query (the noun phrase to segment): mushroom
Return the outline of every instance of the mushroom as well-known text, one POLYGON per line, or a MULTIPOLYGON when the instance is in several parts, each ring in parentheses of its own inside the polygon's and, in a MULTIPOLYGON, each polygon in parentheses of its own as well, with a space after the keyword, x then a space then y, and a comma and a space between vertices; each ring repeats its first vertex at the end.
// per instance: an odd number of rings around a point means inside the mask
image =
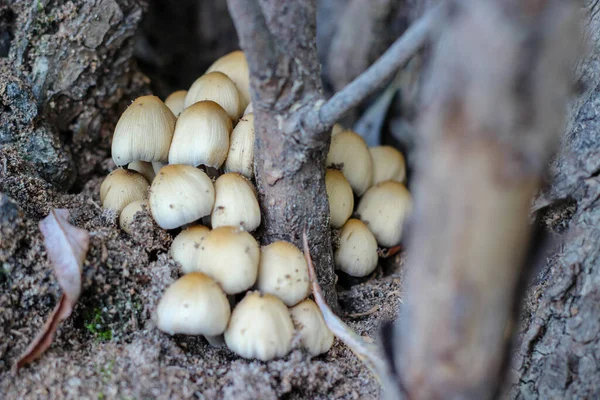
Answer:
POLYGON ((210 231, 200 246, 196 266, 196 270, 204 273, 216 280, 227 294, 232 295, 248 290, 256 281, 257 277, 260 251, 258 243, 251 234, 237 227, 223 226, 210 231))
POLYGON ((185 109, 179 116, 168 157, 170 164, 183 164, 197 166, 202 164, 210 167, 219 168, 226 159, 229 147, 229 137, 233 128, 231 120, 223 108, 213 101, 200 101, 185 109))
POLYGON ((183 273, 188 273, 196 271, 197 258, 200 251, 201 246, 208 235, 210 230, 205 226, 199 225, 195 225, 182 230, 174 239, 169 250, 171 257, 180 264, 183 273))
POLYGON ((321 312, 316 304, 311 299, 306 299, 290 309, 290 313, 294 324, 299 332, 301 346, 306 349, 311 355, 315 356, 327 352, 332 346, 334 339, 334 335, 327 326, 321 312))
POLYGON ((406 172, 405 159, 401 152, 391 146, 378 146, 369 148, 373 163, 373 185, 377 184, 387 180, 394 180, 403 183, 406 178, 406 172))
POLYGON ((234 82, 240 93, 242 101, 242 110, 250 103, 250 85, 249 70, 246 58, 243 52, 239 50, 230 53, 219 58, 210 66, 206 72, 220 71, 229 77, 234 82))
POLYGON ((153 167, 152 163, 144 161, 134 161, 128 164, 127 169, 136 171, 143 175, 150 184, 154 178, 156 174, 153 167))
POLYGON ((392 247, 400 243, 402 236, 402 226, 412 209, 412 200, 409 192, 403 184, 395 181, 384 181, 370 188, 360 200, 357 210, 357 215, 369 228, 374 235, 379 245, 383 247, 392 247))
POLYGON ((231 134, 230 139, 230 145, 228 154, 224 168, 226 172, 237 172, 251 179, 253 175, 254 141, 255 137, 254 128, 254 115, 251 113, 242 117, 231 134))
POLYGON ((184 107, 186 108, 199 101, 208 100, 214 101, 222 107, 227 113, 233 122, 237 121, 244 111, 245 106, 242 106, 242 102, 239 91, 233 81, 226 75, 220 72, 215 71, 207 73, 199 78, 191 85, 185 98, 184 107))
POLYGON ((332 134, 332 136, 336 135, 341 132, 345 130, 341 124, 337 123, 335 123, 332 128, 331 130, 332 134))
POLYGON ((284 356, 290 352, 294 331, 293 323, 288 309, 281 300, 274 296, 255 291, 248 293, 240 303, 233 310, 230 321, 224 336, 228 348, 240 356, 247 358, 254 358, 265 361, 284 356))
POLYGON ((213 184, 209 177, 201 170, 190 166, 173 164, 163 167, 158 173, 151 186, 149 199, 152 216, 160 227, 164 229, 173 229, 195 221, 202 217, 209 215, 213 207, 215 195, 213 184))
POLYGON ((100 188, 100 197, 103 208, 115 210, 119 214, 129 204, 134 201, 147 198, 149 185, 145 178, 138 172, 131 170, 127 170, 119 168, 111 172, 103 181, 100 188))
POLYGON ((249 180, 242 175, 237 173, 227 173, 220 176, 215 182, 215 198, 214 207, 211 214, 211 223, 213 228, 224 226, 241 226, 246 230, 252 232, 260 225, 261 219, 261 214, 260 209, 256 195, 255 189, 249 180))
POLYGON ((244 111, 243 115, 247 115, 248 114, 253 113, 253 107, 252 102, 250 102, 244 111))
POLYGON ((167 288, 159 302, 157 309, 157 325, 160 330, 169 334, 205 335, 211 343, 211 338, 222 334, 226 329, 231 313, 230 305, 226 295, 218 284, 211 278, 199 272, 194 272, 184 275, 167 288))
POLYGON ((347 130, 332 136, 330 149, 327 158, 327 166, 336 168, 341 170, 351 186, 353 190, 358 196, 362 196, 367 189, 371 186, 372 182, 373 167, 370 153, 364 140, 361 136, 354 132, 347 130))
POLYGON ((350 275, 356 277, 362 277, 367 275, 374 271, 378 264, 377 242, 374 235, 364 223, 357 219, 349 219, 342 228, 339 235, 339 244, 334 253, 335 264, 337 268, 350 275))
POLYGON ((165 104, 172 112, 177 118, 180 115, 184 108, 184 102, 187 94, 187 90, 179 90, 170 94, 165 100, 165 104))
POLYGON ((306 261, 302 252, 295 246, 289 242, 281 241, 276 241, 262 248, 259 266, 259 271, 257 283, 257 288, 263 292, 272 294, 280 298, 287 306, 293 306, 308 296, 309 292, 309 279, 306 261))
POLYGON ((161 162, 167 162, 169 150, 174 130, 176 118, 169 108, 157 96, 143 96, 137 98, 125 111, 121 116, 115 128, 112 145, 112 156, 116 166, 122 166, 134 161, 161 162))
POLYGON ((329 203, 330 215, 330 223, 333 228, 339 228, 351 217, 354 207, 354 196, 350 185, 342 172, 332 169, 327 169, 326 174, 326 189, 329 203))
POLYGON ((131 225, 135 216, 137 212, 143 211, 143 207, 148 207, 148 202, 147 198, 142 200, 137 200, 130 203, 122 210, 119 219, 119 224, 122 230, 132 236, 132 232, 131 225))

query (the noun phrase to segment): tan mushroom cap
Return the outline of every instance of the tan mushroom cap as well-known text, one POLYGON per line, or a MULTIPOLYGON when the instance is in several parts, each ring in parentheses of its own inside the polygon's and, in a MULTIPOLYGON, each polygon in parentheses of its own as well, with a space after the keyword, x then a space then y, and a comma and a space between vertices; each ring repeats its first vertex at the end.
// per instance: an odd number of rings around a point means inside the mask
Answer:
POLYGON ((221 106, 227 113, 233 122, 237 121, 244 111, 240 94, 234 82, 226 75, 218 71, 214 71, 201 76, 191 85, 186 96, 184 104, 184 109, 199 101, 210 100, 215 102, 221 106))
POLYGON ((144 161, 135 161, 128 164, 127 169, 136 171, 143 175, 150 184, 152 182, 156 174, 153 167, 152 163, 144 161))
POLYGON ((350 184, 353 190, 358 196, 362 196, 372 183, 373 175, 373 166, 370 153, 365 141, 361 136, 354 132, 347 130, 332 136, 330 149, 327 158, 327 166, 340 169, 350 184))
POLYGON ((103 208, 115 210, 118 214, 129 204, 134 201, 148 198, 148 189, 149 185, 145 178, 138 172, 131 170, 127 170, 119 168, 111 172, 103 181, 100 188, 100 197, 103 208))
POLYGON ((337 134, 342 132, 345 130, 341 124, 337 123, 335 123, 332 128, 332 130, 331 128, 332 136, 337 135, 337 134))
POLYGON ((320 310, 316 304, 311 299, 306 299, 290 309, 290 312, 293 322, 300 334, 300 339, 302 347, 306 349, 310 354, 315 356, 327 352, 332 346, 334 339, 334 335, 327 326, 320 310))
POLYGON ((246 230, 251 232, 259 227, 261 220, 261 213, 255 189, 250 181, 242 175, 237 173, 227 173, 220 176, 214 183, 216 195, 213 209, 211 215, 211 223, 213 228, 224 226, 241 226, 246 230))
POLYGON ((237 294, 249 289, 256 281, 258 272, 260 251, 258 243, 251 234, 237 227, 224 226, 211 230, 201 245, 198 254, 196 270, 204 273, 216 280, 227 294, 237 294))
POLYGON ((202 170, 186 165, 175 165, 164 166, 159 172, 151 185, 149 201, 152 215, 157 224, 164 229, 173 229, 193 222, 211 213, 214 202, 215 194, 213 184, 209 177, 202 170))
POLYGON ((148 207, 149 204, 147 199, 142 200, 137 200, 132 202, 125 207, 122 211, 119 218, 119 224, 122 230, 131 235, 133 234, 131 227, 134 217, 137 212, 143 211, 143 207, 148 207))
POLYGON ((223 108, 213 101, 200 101, 185 109, 178 118, 173 139, 168 157, 170 164, 183 164, 197 166, 202 164, 210 167, 219 168, 226 159, 229 148, 229 139, 233 126, 231 120, 223 108))
POLYGON ((169 251, 172 258, 181 265, 182 273, 188 273, 196 271, 196 266, 201 245, 203 244, 210 231, 206 226, 196 225, 187 228, 183 230, 174 238, 169 251))
POLYGON ((229 77, 235 84, 241 94, 243 109, 250 103, 250 83, 249 70, 246 58, 243 52, 239 50, 227 54, 219 58, 210 66, 206 72, 220 71, 229 77))
POLYGON ((385 181, 374 186, 368 190, 360 200, 357 210, 357 214, 362 221, 366 224, 374 235, 379 245, 383 247, 393 247, 400 243, 402 236, 402 226, 412 210, 412 199, 410 193, 403 184, 395 181, 385 181))
POLYGON ((290 352, 292 339, 294 334, 294 327, 288 309, 282 301, 274 296, 257 292, 249 292, 239 304, 233 310, 229 325, 224 336, 228 348, 240 356, 250 359, 254 358, 265 361, 284 356, 290 352))
POLYGON ((362 277, 367 275, 374 271, 377 266, 378 260, 378 246, 374 235, 364 223, 357 219, 349 219, 340 231, 340 235, 339 245, 334 254, 335 263, 337 268, 352 276, 358 277, 362 277))
POLYGON ((157 307, 157 325, 160 330, 170 334, 207 335, 214 336, 222 334, 227 327, 231 312, 229 302, 226 295, 218 284, 208 276, 198 272, 193 272, 183 276, 173 283, 164 293, 157 307))
POLYGON ((180 115, 184 108, 184 102, 187 94, 187 90, 179 90, 170 94, 165 100, 165 104, 173 113, 177 117, 180 115))
POLYGON ((329 203, 330 215, 330 223, 333 228, 339 228, 345 224, 352 214, 354 207, 354 195, 351 187, 341 171, 331 169, 327 169, 326 174, 326 189, 329 203))
POLYGON ((258 278, 256 286, 261 291, 272 294, 280 298, 287 306, 293 306, 308 296, 310 287, 307 265, 303 253, 295 246, 289 242, 281 241, 276 241, 261 249, 261 253, 258 278))
POLYGON ((254 146, 255 137, 254 124, 254 117, 251 112, 241 118, 231 134, 229 151, 226 159, 224 168, 226 172, 236 172, 244 175, 249 179, 253 178, 254 146))
POLYGON ((389 180, 394 180, 403 183, 406 179, 406 172, 405 159, 401 152, 391 146, 378 146, 369 148, 373 162, 373 185, 389 180))
POLYGON ((168 160, 169 149, 173 135, 176 118, 169 108, 156 96, 143 96, 137 98, 120 117, 114 132, 112 144, 112 157, 116 165, 121 166, 126 165, 134 161, 164 162, 168 160))

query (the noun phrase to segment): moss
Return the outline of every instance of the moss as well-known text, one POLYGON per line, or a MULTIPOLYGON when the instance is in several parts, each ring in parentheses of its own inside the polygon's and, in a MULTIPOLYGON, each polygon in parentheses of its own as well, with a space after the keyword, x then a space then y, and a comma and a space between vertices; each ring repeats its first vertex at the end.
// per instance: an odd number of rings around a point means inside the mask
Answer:
POLYGON ((87 330, 95 336, 97 340, 102 341, 111 341, 113 334, 112 329, 108 328, 104 328, 104 319, 101 312, 100 308, 95 308, 93 312, 87 313, 85 317, 85 321, 84 325, 87 330))

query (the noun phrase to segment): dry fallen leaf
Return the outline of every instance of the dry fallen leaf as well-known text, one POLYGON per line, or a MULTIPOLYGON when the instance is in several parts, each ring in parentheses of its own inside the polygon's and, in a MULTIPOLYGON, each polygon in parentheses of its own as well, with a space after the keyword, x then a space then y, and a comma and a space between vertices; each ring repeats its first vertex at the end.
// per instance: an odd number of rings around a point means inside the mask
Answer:
POLYGON ((304 254, 308 267, 309 277, 311 281, 313 295, 316 303, 322 312, 326 324, 333 333, 338 338, 366 365, 377 380, 382 383, 387 370, 387 365, 380 355, 378 346, 373 343, 369 343, 362 337, 357 334, 346 324, 338 317, 334 313, 327 304, 324 298, 320 287, 317 280, 313 262, 310 253, 306 231, 303 235, 304 254))
POLYGON ((44 243, 49 259, 54 266, 55 274, 63 293, 57 305, 41 331, 13 366, 15 373, 20 368, 41 356, 46 349, 51 345, 54 335, 61 321, 69 317, 81 292, 81 271, 89 246, 89 232, 73 226, 68 222, 69 211, 65 209, 53 209, 47 217, 40 221, 39 226, 44 238, 44 243))

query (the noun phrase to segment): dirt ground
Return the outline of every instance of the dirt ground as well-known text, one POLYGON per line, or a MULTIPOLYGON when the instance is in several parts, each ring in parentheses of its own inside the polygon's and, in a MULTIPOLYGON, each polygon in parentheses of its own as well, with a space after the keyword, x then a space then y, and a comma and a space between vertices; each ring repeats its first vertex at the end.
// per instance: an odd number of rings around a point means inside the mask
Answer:
MULTIPOLYGON (((66 194, 53 191, 44 180, 25 174, 28 165, 7 145, 0 150, 0 183, 4 196, 0 197, 0 370, 0 399, 56 399, 207 398, 263 399, 378 398, 380 389, 368 371, 346 346, 336 339, 333 348, 324 356, 312 357, 300 350, 295 350, 284 359, 268 362, 241 359, 226 349, 209 347, 203 338, 178 336, 171 337, 158 331, 151 318, 161 293, 178 275, 178 266, 166 253, 173 236, 157 228, 147 214, 136 219, 136 236, 130 237, 118 228, 117 215, 99 207, 99 187, 104 174, 111 168, 110 160, 103 161, 104 171, 84 185, 80 193, 66 194), (53 207, 70 209, 72 223, 91 232, 91 244, 84 267, 84 291, 72 315, 62 324, 52 345, 42 358, 14 375, 9 369, 38 331, 58 300, 60 291, 47 258, 37 223, 53 207)), ((395 316, 401 301, 402 253, 387 260, 368 279, 358 280, 341 279, 339 290, 340 303, 347 323, 360 334, 376 340, 379 326, 395 316)))

